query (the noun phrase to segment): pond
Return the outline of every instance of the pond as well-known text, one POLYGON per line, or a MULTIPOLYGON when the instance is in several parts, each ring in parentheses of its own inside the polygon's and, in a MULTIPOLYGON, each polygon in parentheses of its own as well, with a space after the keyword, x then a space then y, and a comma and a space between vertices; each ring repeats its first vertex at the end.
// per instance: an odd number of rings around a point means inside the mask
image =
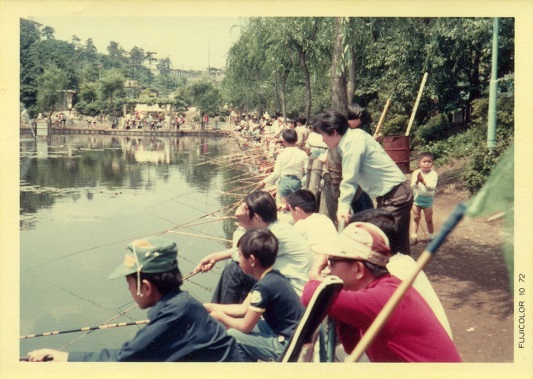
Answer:
MULTIPOLYGON (((146 319, 146 311, 130 308, 135 305, 123 279, 109 280, 107 275, 122 262, 127 244, 134 239, 159 234, 175 241, 179 248, 178 261, 181 272, 185 275, 191 272, 202 257, 212 252, 226 249, 235 227, 234 219, 223 215, 232 215, 231 206, 243 198, 237 195, 253 189, 252 168, 237 164, 230 157, 238 157, 242 153, 235 141, 228 137, 182 136, 178 137, 82 135, 50 135, 49 140, 20 139, 20 336, 59 330, 64 331, 99 325, 105 322, 120 323, 146 319)), ((46 347, 71 351, 94 351, 103 347, 116 348, 132 337, 141 326, 129 326, 86 333, 72 333, 19 340, 21 357, 33 349, 46 347)), ((203 302, 209 301, 224 264, 219 263, 212 272, 196 275, 185 281, 183 288, 203 302)))

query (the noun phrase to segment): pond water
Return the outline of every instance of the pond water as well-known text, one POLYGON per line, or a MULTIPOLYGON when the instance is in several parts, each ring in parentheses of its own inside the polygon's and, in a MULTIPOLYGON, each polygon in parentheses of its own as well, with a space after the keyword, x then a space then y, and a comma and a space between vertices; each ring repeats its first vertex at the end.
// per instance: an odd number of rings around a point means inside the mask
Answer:
MULTIPOLYGON (((253 168, 234 165, 233 160, 221 165, 217 159, 237 154, 241 151, 231 138, 187 136, 176 137, 81 135, 51 135, 48 140, 21 139, 20 147, 20 336, 58 330, 62 331, 100 325, 132 307, 134 303, 123 279, 109 280, 106 276, 123 261, 126 246, 131 240, 160 233, 178 243, 178 265, 184 275, 190 273, 202 257, 209 253, 227 248, 235 226, 233 218, 223 218, 224 213, 215 211, 229 208, 243 197, 233 195, 253 189, 252 181, 242 182, 253 168)), ((129 326, 88 333, 73 333, 19 340, 21 357, 33 349, 46 347, 71 351, 93 351, 103 347, 116 348, 133 336, 140 326, 129 326)), ((183 288, 203 302, 208 301, 224 265, 219 263, 212 272, 196 275, 185 281, 183 288)), ((146 312, 135 308, 110 322, 115 323, 146 319, 146 312)))

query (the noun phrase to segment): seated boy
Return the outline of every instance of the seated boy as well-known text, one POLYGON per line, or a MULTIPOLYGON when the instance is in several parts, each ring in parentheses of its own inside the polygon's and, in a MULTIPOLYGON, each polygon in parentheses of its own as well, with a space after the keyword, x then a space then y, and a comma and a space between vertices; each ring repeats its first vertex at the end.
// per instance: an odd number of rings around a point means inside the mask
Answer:
MULTIPOLYGON (((294 233, 293 227, 288 223, 278 219, 275 200, 270 194, 264 191, 260 191, 249 194, 235 212, 235 218, 241 228, 248 230, 259 228, 268 228, 277 238, 279 250, 273 267, 289 280, 299 296, 307 280, 307 274, 311 265, 312 258, 308 245, 301 235, 294 233)), ((228 249, 223 251, 212 253, 203 258, 198 264, 194 271, 209 272, 218 261, 233 259, 223 270, 211 301, 213 303, 231 304, 242 303, 257 280, 244 273, 238 263, 238 249, 228 249)))
POLYGON ((71 353, 49 349, 34 350, 28 354, 29 361, 42 361, 46 358, 56 361, 141 361, 149 362, 176 361, 212 362, 227 361, 242 361, 234 339, 228 335, 223 326, 209 315, 201 303, 186 292, 181 291, 182 278, 177 263, 177 245, 172 241, 158 236, 131 242, 122 265, 109 275, 110 279, 125 276, 132 296, 141 309, 151 308, 148 313, 149 323, 137 333, 133 339, 123 344, 120 349, 103 349, 99 352, 75 352, 71 353))
POLYGON ((245 360, 252 362, 260 360, 265 361, 276 360, 283 351, 294 332, 304 312, 298 296, 287 278, 272 268, 276 258, 278 246, 277 239, 270 230, 262 228, 247 231, 238 242, 239 254, 239 265, 243 271, 258 280, 243 304, 217 304, 213 303, 203 304, 213 317, 225 324, 229 328, 228 333, 235 338, 245 360))
MULTIPOLYGON (((310 247, 323 242, 333 241, 337 236, 337 230, 332 220, 323 214, 317 213, 317 201, 315 196, 311 191, 304 189, 299 189, 288 196, 287 201, 291 215, 294 221, 293 229, 304 237, 310 247)), ((314 259, 312 266, 309 272, 309 279, 317 279, 321 278, 321 272, 327 265, 327 261, 324 255, 318 253, 314 259)))

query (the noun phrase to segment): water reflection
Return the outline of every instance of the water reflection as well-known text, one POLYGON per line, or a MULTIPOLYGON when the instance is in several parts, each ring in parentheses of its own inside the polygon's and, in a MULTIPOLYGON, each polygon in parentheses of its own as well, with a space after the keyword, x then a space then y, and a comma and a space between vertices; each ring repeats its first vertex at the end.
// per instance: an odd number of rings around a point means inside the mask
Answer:
POLYGON ((49 208, 58 198, 69 196, 73 198, 84 196, 89 200, 93 199, 95 189, 117 190, 126 189, 151 189, 158 180, 168 181, 171 174, 171 167, 176 167, 179 174, 183 175, 188 184, 201 190, 209 187, 213 179, 219 172, 219 166, 210 164, 197 165, 201 158, 216 157, 229 151, 231 142, 219 141, 213 138, 199 137, 183 137, 179 138, 163 137, 113 137, 102 135, 51 135, 49 141, 41 140, 36 143, 27 140, 21 142, 21 216, 37 212, 41 208, 49 208))
MULTIPOLYGON (((121 260, 127 242, 145 235, 160 234, 177 242, 179 250, 178 261, 183 274, 191 272, 202 257, 209 253, 227 248, 230 244, 219 239, 230 239, 236 225, 231 218, 222 220, 204 215, 232 206, 239 198, 227 192, 246 192, 247 185, 231 178, 239 177, 246 181, 248 167, 232 163, 224 165, 209 163, 211 159, 240 152, 232 139, 208 137, 123 137, 100 135, 51 135, 48 141, 21 140, 20 157, 20 334, 27 334, 97 325, 123 311, 132 298, 124 282, 107 280, 107 275, 121 260)), ((94 350, 103 347, 117 347, 136 332, 136 326, 109 331, 98 331, 67 347, 67 351, 94 350)), ((209 301, 223 266, 219 264, 212 273, 197 275, 183 285, 185 289, 202 301, 209 301)), ((78 335, 63 335, 20 341, 21 356, 35 348, 49 347, 58 348, 78 335)), ((121 322, 146 318, 145 311, 134 311, 115 320, 121 322)))

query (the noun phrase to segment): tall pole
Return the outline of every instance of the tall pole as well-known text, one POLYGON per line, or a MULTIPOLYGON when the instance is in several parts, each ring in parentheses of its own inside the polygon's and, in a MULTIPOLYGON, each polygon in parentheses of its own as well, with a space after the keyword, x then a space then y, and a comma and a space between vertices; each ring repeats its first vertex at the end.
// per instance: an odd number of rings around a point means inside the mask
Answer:
POLYGON ((492 56, 492 64, 489 97, 488 123, 487 138, 487 146, 491 152, 496 144, 496 132, 497 110, 497 95, 498 83, 497 79, 498 61, 498 50, 499 28, 499 19, 494 17, 493 26, 493 33, 492 56))

